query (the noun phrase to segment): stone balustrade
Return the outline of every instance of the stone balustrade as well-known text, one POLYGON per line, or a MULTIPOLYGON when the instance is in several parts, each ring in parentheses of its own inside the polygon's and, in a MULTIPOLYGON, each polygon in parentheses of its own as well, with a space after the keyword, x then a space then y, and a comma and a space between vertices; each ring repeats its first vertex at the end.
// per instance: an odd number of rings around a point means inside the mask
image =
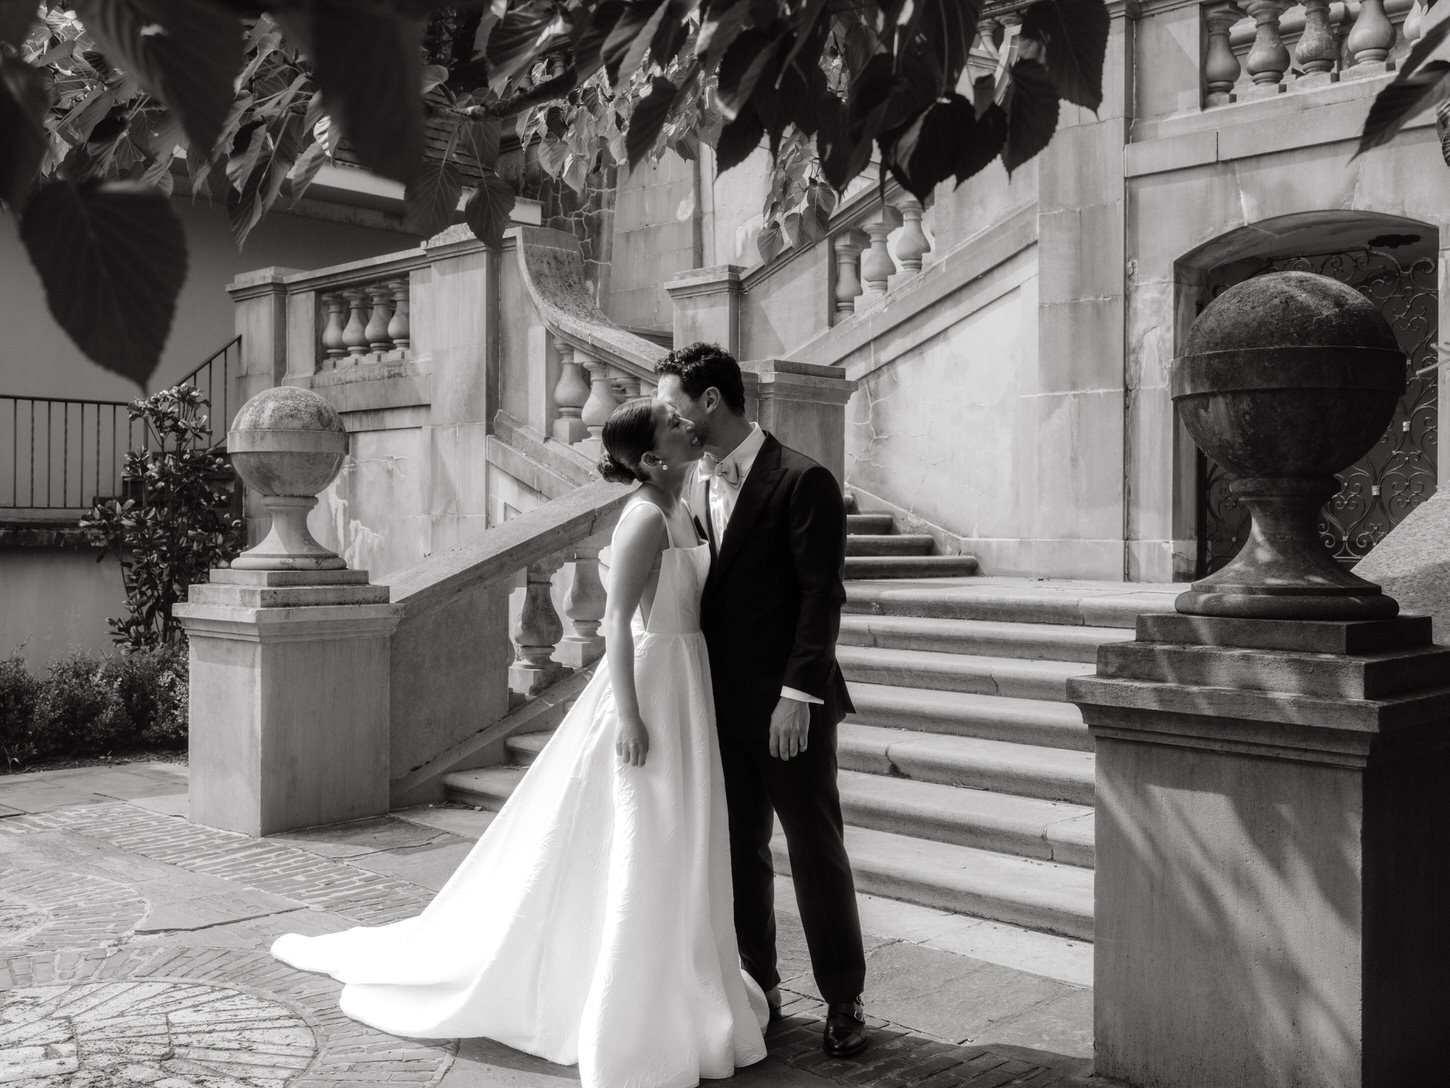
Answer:
POLYGON ((1390 72, 1422 32, 1424 13, 1423 0, 1311 0, 1291 4, 1285 0, 1215 0, 1202 6, 1205 47, 1202 74, 1203 106, 1208 108, 1321 86, 1333 82, 1372 77, 1390 72))
POLYGON ((384 579, 404 614, 391 644, 393 805, 438 799, 443 773, 497 762, 499 745, 514 732, 551 728, 588 679, 588 668, 602 659, 606 647, 600 629, 606 600, 600 553, 631 490, 625 486, 596 481, 497 525, 476 542, 442 552, 384 579))
POLYGON ((830 233, 835 273, 831 294, 832 304, 831 325, 877 306, 889 292, 920 274, 932 254, 932 244, 922 224, 927 209, 914 197, 894 184, 888 185, 884 202, 875 196, 874 186, 869 201, 849 203, 834 219, 830 233))
POLYGON ((407 359, 411 342, 410 323, 410 284, 406 275, 321 292, 318 299, 325 322, 320 333, 316 370, 320 371, 358 363, 407 359))

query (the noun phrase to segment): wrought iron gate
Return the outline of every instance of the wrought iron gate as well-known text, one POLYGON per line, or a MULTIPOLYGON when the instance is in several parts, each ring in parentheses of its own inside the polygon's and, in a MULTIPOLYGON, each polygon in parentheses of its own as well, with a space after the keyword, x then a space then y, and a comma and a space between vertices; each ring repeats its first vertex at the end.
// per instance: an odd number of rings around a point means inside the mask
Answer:
MULTIPOLYGON (((1343 486, 1322 509, 1318 527, 1322 542, 1336 560, 1351 567, 1421 502, 1436 491, 1437 409, 1436 345, 1438 322, 1435 259, 1426 256, 1403 265, 1391 255, 1380 251, 1365 250, 1273 260, 1255 274, 1284 270, 1307 271, 1330 276, 1355 287, 1379 306, 1407 357, 1407 389, 1386 432, 1361 460, 1338 475, 1343 486)), ((1198 460, 1199 578, 1224 566, 1242 546, 1249 528, 1249 513, 1230 495, 1224 470, 1199 453, 1198 460)), ((1240 279, 1211 280, 1210 291, 1215 296, 1240 279)))

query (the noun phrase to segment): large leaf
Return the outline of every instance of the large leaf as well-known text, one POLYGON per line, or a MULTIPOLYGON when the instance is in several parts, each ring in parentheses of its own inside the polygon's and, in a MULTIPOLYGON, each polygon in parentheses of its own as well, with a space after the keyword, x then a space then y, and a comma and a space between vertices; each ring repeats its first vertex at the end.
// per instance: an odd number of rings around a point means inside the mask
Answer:
POLYGON ((956 158, 954 172, 958 186, 990 164, 1004 150, 1007 133, 1007 114, 997 103, 990 103, 979 115, 974 109, 971 123, 961 125, 956 134, 956 158))
POLYGON ((603 46, 602 57, 611 86, 618 88, 628 83, 643 61, 653 37, 670 10, 669 0, 631 0, 610 33, 603 46))
POLYGON ((1002 153, 1003 162, 1009 173, 1044 149, 1056 130, 1059 113, 1058 92, 1047 70, 1035 61, 1019 59, 1011 66, 1009 90, 1003 104, 1007 115, 1006 145, 1002 153))
POLYGON ((884 161, 898 181, 920 201, 926 201, 938 183, 956 173, 959 134, 970 130, 976 121, 972 105, 960 95, 953 94, 948 100, 934 103, 893 139, 883 143, 884 161))
POLYGON ((694 0, 668 0, 665 12, 649 43, 649 54, 655 64, 662 68, 667 67, 677 56, 688 39, 691 27, 686 20, 696 5, 694 0))
POLYGON ((717 170, 722 173, 743 161, 758 148, 765 133, 764 124, 754 109, 748 106, 724 127, 716 146, 717 170))
POLYGON ((330 161, 325 146, 319 142, 311 142, 293 164, 287 175, 291 193, 289 207, 295 206, 302 198, 322 167, 330 161))
POLYGON ((1450 63, 1434 60, 1402 79, 1398 78, 1382 89, 1375 99, 1366 118, 1355 156, 1386 143, 1409 121, 1423 110, 1450 99, 1450 63))
POLYGON ((127 71, 148 91, 177 113, 192 146, 201 154, 213 147, 234 97, 233 81, 243 67, 243 28, 236 14, 206 0, 76 0, 76 10, 83 24, 113 63, 127 71))
POLYGON ((170 329, 177 296, 186 275, 187 261, 183 226, 165 196, 129 183, 77 187, 66 181, 40 186, 31 197, 20 225, 20 236, 44 286, 50 313, 80 349, 96 363, 143 386, 155 368, 170 329))
POLYGON ((574 43, 574 53, 576 69, 580 80, 586 80, 603 65, 602 52, 606 41, 627 8, 622 0, 605 0, 591 11, 588 21, 582 24, 574 43))
POLYGON ((423 158, 423 121, 420 88, 422 81, 420 49, 424 21, 377 5, 358 5, 339 0, 314 0, 310 8, 280 16, 289 31, 305 24, 314 76, 327 104, 327 109, 363 165, 379 175, 406 182, 423 158))
POLYGON ((676 86, 667 78, 657 75, 650 84, 650 92, 637 103, 630 118, 626 138, 628 165, 633 168, 650 155, 663 128, 675 96, 676 86))
MULTIPOLYGON (((552 13, 516 8, 507 12, 487 35, 486 55, 490 76, 490 86, 496 91, 502 93, 509 81, 528 70, 532 63, 542 55, 544 45, 552 40, 561 28, 552 13)), ((490 21, 486 17, 480 25, 481 35, 490 21)))
POLYGON ((1110 23, 1110 17, 1104 0, 1038 0, 1024 12, 1020 33, 1023 37, 1040 41, 1045 46, 1047 69, 1058 96, 1080 106, 1096 111, 1102 102, 1102 81, 1110 23))
POLYGON ((1415 71, 1450 35, 1450 22, 1442 20, 1421 35, 1414 44, 1409 53, 1399 65, 1399 75, 1396 80, 1403 80, 1415 71))
POLYGON ((13 208, 20 209, 40 169, 48 144, 42 123, 51 99, 49 81, 44 73, 19 61, 0 56, 0 197, 13 208))
POLYGON ((496 248, 502 245, 504 231, 510 224, 510 214, 516 201, 516 196, 511 186, 492 169, 487 169, 464 208, 465 219, 475 236, 489 246, 496 248))
POLYGON ((725 53, 745 27, 750 13, 748 0, 713 0, 703 18, 700 31, 696 41, 696 53, 707 72, 713 72, 725 53))
POLYGON ((459 145, 478 167, 496 168, 499 159, 502 133, 502 123, 498 118, 480 116, 464 120, 458 129, 459 145))
POLYGON ((718 99, 721 110, 727 120, 736 117, 753 97, 763 76, 769 71, 772 77, 769 82, 761 88, 763 96, 773 96, 774 66, 782 39, 757 28, 752 28, 737 36, 721 61, 718 74, 718 99))
POLYGON ((284 183, 301 152, 302 122, 300 115, 293 113, 253 132, 246 154, 246 161, 252 165, 245 177, 236 163, 228 162, 228 175, 234 186, 228 193, 227 208, 236 244, 240 250, 250 232, 277 201, 284 183))
POLYGON ((407 228, 414 233, 427 237, 436 234, 451 223, 462 193, 463 177, 459 167, 453 163, 427 162, 409 181, 405 189, 404 200, 407 216, 407 228))

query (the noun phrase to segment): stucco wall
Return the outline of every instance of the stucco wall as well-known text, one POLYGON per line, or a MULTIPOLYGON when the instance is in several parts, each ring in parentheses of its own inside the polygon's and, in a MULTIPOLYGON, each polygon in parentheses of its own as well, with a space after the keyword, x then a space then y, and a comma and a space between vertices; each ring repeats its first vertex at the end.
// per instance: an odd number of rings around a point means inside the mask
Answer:
POLYGON ((47 665, 71 650, 82 648, 104 653, 115 649, 105 619, 125 613, 120 567, 113 557, 97 563, 98 550, 90 547, 28 547, 0 546, 0 657, 19 652, 32 672, 42 672, 47 665))

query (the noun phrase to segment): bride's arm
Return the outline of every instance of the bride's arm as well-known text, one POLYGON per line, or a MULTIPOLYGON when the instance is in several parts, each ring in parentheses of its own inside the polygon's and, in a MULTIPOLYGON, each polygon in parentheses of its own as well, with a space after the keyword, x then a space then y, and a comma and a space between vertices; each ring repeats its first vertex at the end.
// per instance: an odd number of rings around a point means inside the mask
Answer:
POLYGON ((634 675, 634 651, 631 621, 643 595, 654 562, 668 542, 663 516, 627 516, 634 511, 627 511, 615 532, 612 544, 613 554, 605 613, 601 626, 606 644, 606 661, 618 717, 616 749, 622 761, 633 766, 644 766, 649 744, 647 729, 641 719, 634 675))

